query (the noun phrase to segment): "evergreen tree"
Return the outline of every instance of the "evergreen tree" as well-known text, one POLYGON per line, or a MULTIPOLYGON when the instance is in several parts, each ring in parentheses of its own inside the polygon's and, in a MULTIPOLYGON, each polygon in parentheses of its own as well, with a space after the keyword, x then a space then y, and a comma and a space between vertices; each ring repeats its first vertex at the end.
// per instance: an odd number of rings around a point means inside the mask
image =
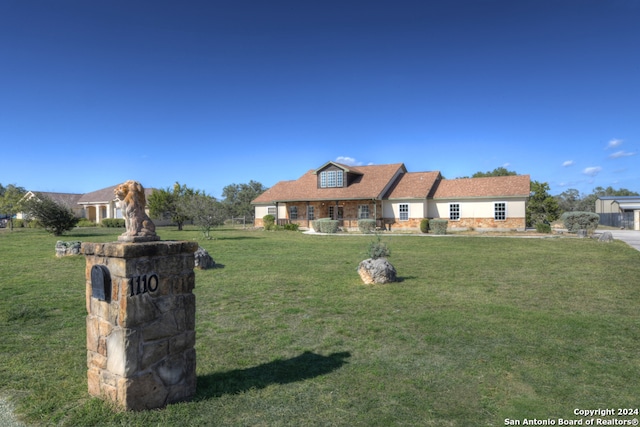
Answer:
POLYGON ((223 203, 228 217, 246 217, 253 220, 254 216, 254 209, 251 204, 251 201, 268 189, 260 183, 252 180, 246 184, 232 184, 223 188, 222 197, 223 195, 223 203))
POLYGON ((535 226, 536 223, 549 223, 554 221, 559 218, 560 213, 560 209, 558 205, 558 201, 552 196, 548 192, 550 188, 547 182, 541 183, 537 181, 532 181, 530 186, 531 190, 530 197, 527 204, 526 217, 527 226, 535 226))

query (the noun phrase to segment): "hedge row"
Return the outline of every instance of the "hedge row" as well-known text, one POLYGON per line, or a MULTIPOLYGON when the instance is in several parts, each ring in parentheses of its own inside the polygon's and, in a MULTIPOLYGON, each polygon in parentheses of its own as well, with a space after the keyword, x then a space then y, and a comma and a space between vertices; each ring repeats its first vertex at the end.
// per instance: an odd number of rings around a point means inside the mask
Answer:
POLYGON ((101 220, 101 226, 105 227, 116 228, 120 228, 125 227, 125 220, 121 218, 105 218, 101 220))

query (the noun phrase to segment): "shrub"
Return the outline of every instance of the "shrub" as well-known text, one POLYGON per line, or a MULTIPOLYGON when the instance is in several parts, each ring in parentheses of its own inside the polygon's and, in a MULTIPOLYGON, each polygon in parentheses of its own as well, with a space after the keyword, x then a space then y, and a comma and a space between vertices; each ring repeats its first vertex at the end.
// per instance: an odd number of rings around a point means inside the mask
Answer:
POLYGON ((268 214, 263 217, 263 221, 264 229, 267 230, 273 230, 275 227, 275 216, 273 215, 268 214))
POLYGON ((337 233, 338 229, 338 221, 330 218, 322 218, 312 222, 313 227, 316 232, 325 233, 337 233))
POLYGON ((377 222, 373 219, 362 219, 358 220, 358 227, 360 231, 364 234, 369 234, 375 231, 376 223, 377 222))
POLYGON ((13 219, 13 227, 16 228, 21 228, 25 226, 25 221, 22 219, 13 219))
POLYGON ((367 255, 372 259, 386 258, 391 256, 391 252, 389 248, 384 241, 383 243, 380 235, 376 235, 377 239, 369 244, 367 255))
POLYGON ((299 229, 299 224, 295 223, 288 223, 283 226, 283 229, 289 231, 298 231, 299 229))
POLYGON ((575 212, 565 212, 561 218, 566 229, 570 232, 577 232, 582 229, 593 231, 597 228, 599 221, 599 215, 595 213, 591 212, 573 211, 575 212))
POLYGON ((77 225, 77 227, 95 227, 96 225, 97 224, 93 222, 86 218, 81 218, 77 225))
POLYGON ((446 234, 446 230, 448 225, 448 220, 437 219, 433 219, 429 221, 429 226, 430 230, 432 230, 434 234, 441 235, 442 235, 446 234))
POLYGON ((423 233, 428 233, 429 229, 429 219, 425 219, 427 218, 423 219, 422 219, 420 223, 420 231, 423 233))
POLYGON ((122 218, 105 218, 101 220, 101 225, 102 227, 115 228, 120 228, 125 227, 125 220, 122 218))
POLYGON ((538 222, 540 223, 536 223, 535 227, 537 232, 540 233, 551 233, 551 228, 550 224, 543 222, 538 222))

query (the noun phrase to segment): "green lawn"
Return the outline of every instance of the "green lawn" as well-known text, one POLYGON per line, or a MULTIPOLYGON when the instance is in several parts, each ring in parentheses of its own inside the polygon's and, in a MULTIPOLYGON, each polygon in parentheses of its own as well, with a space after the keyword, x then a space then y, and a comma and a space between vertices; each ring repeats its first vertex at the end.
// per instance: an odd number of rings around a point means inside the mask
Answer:
MULTIPOLYGON (((55 258, 55 238, 37 230, 0 230, 0 396, 10 397, 27 423, 41 425, 316 426, 503 426, 506 420, 575 418, 574 409, 640 407, 640 253, 620 241, 608 244, 589 239, 556 238, 538 239, 453 236, 384 236, 401 281, 390 285, 363 286, 356 270, 373 236, 309 236, 294 232, 271 232, 222 229, 213 232, 214 239, 199 241, 221 267, 196 273, 198 394, 193 401, 141 413, 120 413, 87 394, 86 371, 84 257, 55 258)), ((107 229, 78 229, 62 239, 93 242, 114 241, 119 232, 107 229)), ((158 234, 165 240, 199 240, 200 232, 160 228, 158 234)))

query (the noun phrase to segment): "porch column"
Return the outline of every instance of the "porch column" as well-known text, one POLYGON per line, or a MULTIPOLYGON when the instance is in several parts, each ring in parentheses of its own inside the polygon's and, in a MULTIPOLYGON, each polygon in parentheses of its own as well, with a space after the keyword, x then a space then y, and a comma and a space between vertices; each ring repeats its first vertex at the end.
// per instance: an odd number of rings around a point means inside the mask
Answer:
POLYGON ((635 210, 634 213, 634 230, 640 231, 640 210, 635 210))

